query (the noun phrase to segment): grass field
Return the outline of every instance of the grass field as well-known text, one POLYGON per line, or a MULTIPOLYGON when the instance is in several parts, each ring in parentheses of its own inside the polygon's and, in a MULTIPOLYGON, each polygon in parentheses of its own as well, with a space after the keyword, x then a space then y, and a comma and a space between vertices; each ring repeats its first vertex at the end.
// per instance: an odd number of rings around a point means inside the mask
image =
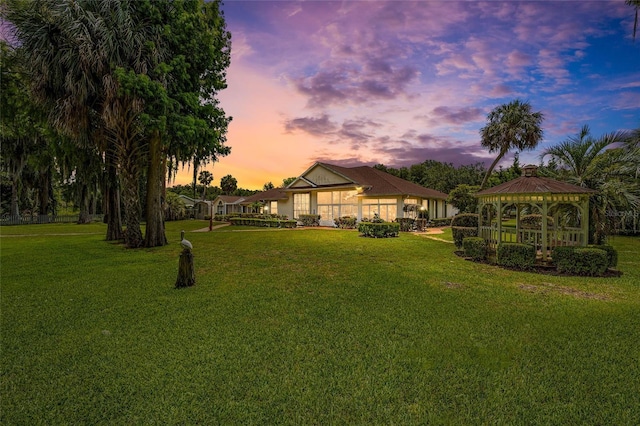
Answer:
POLYGON ((209 225, 203 221, 167 223, 168 247, 132 250, 104 241, 105 225, 37 225, 0 228, 1 424, 520 424, 639 424, 640 414, 640 239, 617 237, 610 242, 619 250, 621 278, 577 278, 521 273, 466 261, 454 255, 454 245, 406 233, 395 239, 364 239, 354 231, 306 230, 261 230, 190 232, 209 225), (181 228, 194 245, 197 285, 187 289, 175 290, 181 228))

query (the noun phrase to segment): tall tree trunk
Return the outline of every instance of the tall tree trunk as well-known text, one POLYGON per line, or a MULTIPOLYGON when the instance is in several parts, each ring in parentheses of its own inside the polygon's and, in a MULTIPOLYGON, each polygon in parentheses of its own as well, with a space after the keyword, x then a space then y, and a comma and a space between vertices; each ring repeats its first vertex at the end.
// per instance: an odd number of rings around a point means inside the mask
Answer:
POLYGON ((49 223, 49 218, 48 214, 49 212, 51 177, 51 171, 49 170, 41 173, 38 179, 39 183, 38 196, 38 202, 39 206, 38 211, 38 223, 49 223))
POLYGON ((480 189, 480 190, 484 189, 489 177, 493 171, 498 162, 502 159, 507 152, 506 150, 501 150, 496 158, 492 163, 486 173, 481 184, 480 189))
POLYGON ((16 174, 14 173, 11 180, 11 198, 10 215, 16 217, 20 215, 19 206, 19 193, 18 178, 16 174))
POLYGON ((89 194, 88 185, 85 183, 81 184, 80 205, 80 212, 79 217, 78 224, 86 224, 90 223, 89 208, 89 194))
POLYGON ((138 248, 143 245, 144 241, 141 229, 140 221, 142 213, 140 202, 139 189, 139 170, 138 161, 135 155, 129 155, 120 162, 120 177, 124 210, 124 220, 126 228, 125 235, 125 243, 128 248, 138 248))
POLYGON ((105 206, 104 210, 106 218, 107 228, 106 241, 115 241, 122 240, 124 237, 122 226, 121 210, 120 205, 120 196, 116 166, 114 163, 114 155, 112 151, 106 153, 106 173, 104 199, 105 199, 105 206))
POLYGON ((159 132, 155 131, 152 135, 149 142, 149 159, 147 177, 146 212, 146 225, 144 247, 152 247, 167 245, 167 239, 165 234, 163 204, 163 183, 165 179, 163 156, 162 143, 159 132))

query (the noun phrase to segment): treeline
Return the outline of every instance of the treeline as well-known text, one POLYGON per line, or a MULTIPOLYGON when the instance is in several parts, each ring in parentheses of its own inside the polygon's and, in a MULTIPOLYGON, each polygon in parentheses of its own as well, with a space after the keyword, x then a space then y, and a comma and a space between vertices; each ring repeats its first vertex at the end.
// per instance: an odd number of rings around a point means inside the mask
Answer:
MULTIPOLYGON (((479 163, 468 165, 455 166, 451 163, 441 162, 434 160, 426 160, 427 161, 407 167, 396 168, 388 167, 382 164, 375 165, 374 168, 420 185, 440 191, 448 194, 460 185, 479 186, 486 174, 487 170, 483 163, 479 163)), ((490 175, 489 180, 489 186, 494 186, 520 176, 522 172, 520 166, 518 153, 514 157, 513 163, 510 167, 506 168, 501 167, 490 175)))

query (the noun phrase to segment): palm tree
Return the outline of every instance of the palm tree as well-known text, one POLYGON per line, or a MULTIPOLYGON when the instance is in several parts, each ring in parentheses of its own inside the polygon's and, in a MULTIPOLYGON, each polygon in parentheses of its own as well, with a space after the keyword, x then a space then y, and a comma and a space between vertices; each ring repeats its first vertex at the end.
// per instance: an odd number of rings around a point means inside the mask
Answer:
POLYGON ((17 37, 25 54, 30 72, 32 91, 37 99, 49 109, 51 121, 59 128, 79 139, 85 138, 94 141, 104 153, 114 151, 123 190, 123 201, 127 230, 125 242, 129 247, 139 247, 142 242, 140 223, 141 210, 138 190, 141 162, 144 150, 138 118, 143 106, 139 98, 123 90, 120 76, 130 71, 144 74, 153 64, 154 56, 149 47, 158 29, 135 20, 136 8, 146 5, 132 0, 107 1, 101 0, 64 1, 54 2, 38 1, 27 2, 9 1, 1 12, 15 25, 17 37))
POLYGON ((576 136, 571 137, 557 145, 547 149, 541 155, 541 159, 549 155, 559 166, 555 177, 573 184, 598 191, 590 200, 590 240, 597 244, 602 243, 605 237, 611 230, 615 216, 614 212, 640 208, 640 187, 636 175, 640 160, 637 151, 629 141, 631 136, 625 132, 614 132, 595 138, 591 135, 589 127, 585 125, 576 136), (628 142, 621 146, 616 145, 624 141, 628 142))
POLYGON ((633 36, 634 40, 635 40, 638 21, 638 11, 640 8, 640 0, 626 0, 626 4, 635 8, 635 15, 633 32, 633 36))
POLYGON ((534 149, 542 139, 543 133, 541 126, 544 115, 540 112, 532 112, 530 103, 515 100, 507 104, 500 105, 490 112, 487 118, 489 123, 480 130, 481 136, 481 145, 486 148, 492 153, 497 151, 498 155, 487 171, 480 188, 485 187, 487 181, 496 165, 510 150, 515 148, 520 151, 534 149))
POLYGON ((205 170, 201 171, 199 175, 198 180, 203 186, 202 200, 203 199, 205 201, 207 188, 214 178, 212 174, 209 171, 205 170))

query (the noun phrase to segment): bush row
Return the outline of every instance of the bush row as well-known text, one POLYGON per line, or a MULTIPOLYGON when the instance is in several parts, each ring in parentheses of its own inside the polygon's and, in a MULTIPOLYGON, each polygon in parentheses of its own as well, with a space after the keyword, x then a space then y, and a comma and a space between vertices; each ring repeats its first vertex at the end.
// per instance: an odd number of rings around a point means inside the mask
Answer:
MULTIPOLYGON (((610 245, 592 245, 585 247, 566 246, 556 247, 552 250, 552 260, 558 272, 575 275, 590 276, 602 276, 608 269, 616 266, 618 261, 617 251, 610 245)), ((524 270, 532 269, 536 262, 536 250, 533 245, 522 243, 500 243, 497 250, 497 265, 524 270)), ((461 241, 465 256, 470 257, 474 260, 484 260, 487 255, 487 247, 484 239, 477 237, 466 237, 461 241)))
POLYGON ((267 219, 255 218, 233 217, 228 220, 233 225, 238 225, 249 226, 262 227, 285 228, 295 228, 297 225, 297 221, 293 220, 267 219))
POLYGON ((393 222, 384 222, 380 223, 370 222, 360 222, 358 225, 358 231, 365 237, 379 238, 398 237, 400 230, 400 224, 393 222))
POLYGON ((431 219, 431 225, 435 227, 450 226, 452 221, 452 220, 451 216, 447 218, 439 218, 431 219))
POLYGON ((216 214, 214 216, 214 220, 220 222, 229 222, 233 218, 258 218, 262 219, 269 218, 274 219, 287 220, 288 218, 286 215, 268 214, 267 215, 258 213, 231 213, 226 215, 216 214))

